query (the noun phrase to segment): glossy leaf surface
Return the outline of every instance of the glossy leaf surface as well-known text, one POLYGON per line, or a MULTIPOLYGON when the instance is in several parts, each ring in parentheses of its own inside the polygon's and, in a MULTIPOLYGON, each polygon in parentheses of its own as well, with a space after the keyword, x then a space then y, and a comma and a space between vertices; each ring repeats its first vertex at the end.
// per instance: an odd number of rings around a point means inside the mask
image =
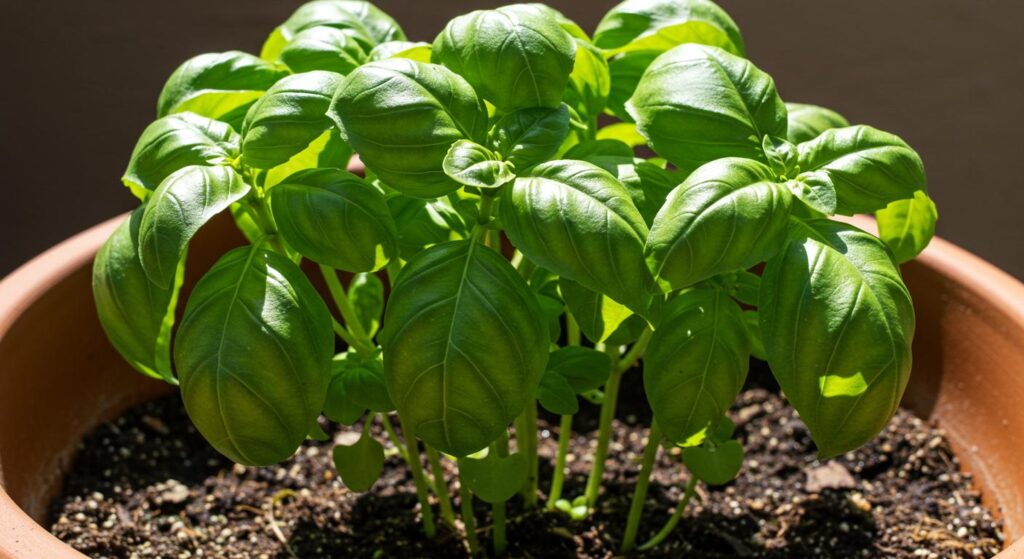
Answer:
POLYGON ((295 73, 309 72, 319 70, 346 75, 368 60, 371 46, 362 35, 353 30, 319 26, 307 29, 299 33, 283 47, 279 55, 281 62, 288 66, 295 73))
POLYGON ((420 62, 426 63, 430 62, 432 47, 430 43, 421 42, 399 41, 391 41, 382 43, 373 48, 368 57, 369 61, 375 61, 384 60, 392 58, 406 58, 420 62))
POLYGON ((520 109, 504 116, 491 128, 490 141, 496 152, 515 166, 515 170, 522 171, 548 160, 556 154, 564 142, 569 132, 569 110, 564 104, 555 109, 537 108, 520 109))
POLYGON ((497 155, 487 148, 470 140, 459 140, 453 144, 443 162, 444 173, 460 184, 477 188, 491 189, 500 187, 515 178, 514 167, 507 161, 501 160, 497 155))
POLYGON ((786 103, 788 118, 788 128, 787 139, 792 143, 797 144, 814 139, 823 132, 828 129, 848 127, 849 123, 845 118, 833 110, 815 105, 796 103, 786 103))
POLYGON ((935 203, 922 191, 916 191, 913 198, 893 202, 884 209, 876 213, 880 237, 894 254, 898 263, 902 263, 913 259, 925 249, 934 235, 938 214, 935 203))
POLYGON ((174 113, 189 111, 205 117, 232 122, 241 121, 240 112, 255 101, 277 81, 288 75, 287 71, 257 57, 238 51, 202 54, 190 59, 177 68, 167 81, 159 97, 156 116, 162 117, 174 113))
POLYGON ((739 56, 744 56, 744 43, 738 28, 728 14, 713 2, 706 0, 627 0, 612 8, 600 21, 594 34, 594 43, 603 49, 622 51, 651 50, 664 51, 683 43, 697 43, 719 47, 739 56))

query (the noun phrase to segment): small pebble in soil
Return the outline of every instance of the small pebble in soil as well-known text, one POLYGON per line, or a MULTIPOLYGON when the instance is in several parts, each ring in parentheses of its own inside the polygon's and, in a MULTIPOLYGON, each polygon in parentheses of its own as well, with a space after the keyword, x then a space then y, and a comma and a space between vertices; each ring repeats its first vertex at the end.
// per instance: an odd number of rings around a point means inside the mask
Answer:
MULTIPOLYGON (((58 537, 92 558, 153 558, 451 558, 468 557, 457 529, 441 525, 438 537, 430 542, 421 535, 417 501, 408 470, 394 453, 388 458, 382 478, 367 495, 349 492, 334 473, 329 446, 352 437, 356 429, 323 424, 334 440, 308 443, 287 462, 273 467, 249 468, 234 464, 211 449, 192 427, 176 395, 149 402, 104 425, 82 442, 62 494, 51 505, 51 530, 58 537)), ((890 425, 865 448, 819 463, 806 428, 787 404, 769 390, 751 389, 742 393, 731 413, 746 451, 745 465, 736 481, 718 488, 701 487, 677 530, 647 557, 728 558, 992 558, 1003 546, 1001 527, 981 501, 969 475, 961 473, 942 431, 900 409, 890 425)), ((602 497, 595 512, 584 521, 573 521, 559 512, 524 511, 518 498, 509 503, 510 557, 613 557, 624 525, 649 417, 640 405, 622 405, 602 497)), ((640 535, 641 542, 658 530, 682 495, 687 476, 675 452, 662 452, 655 470, 640 535)), ((574 435, 564 497, 581 495, 589 472, 592 435, 574 435)), ((541 419, 541 429, 550 432, 540 443, 542 491, 550 477, 557 441, 557 419, 541 419)), ((489 507, 477 502, 476 511, 482 544, 489 544, 489 507)), ((594 429, 594 411, 579 415, 576 429, 594 429)), ((446 460, 448 489, 455 497, 459 484, 446 460)), ((386 436, 375 424, 373 433, 389 448, 386 436)))

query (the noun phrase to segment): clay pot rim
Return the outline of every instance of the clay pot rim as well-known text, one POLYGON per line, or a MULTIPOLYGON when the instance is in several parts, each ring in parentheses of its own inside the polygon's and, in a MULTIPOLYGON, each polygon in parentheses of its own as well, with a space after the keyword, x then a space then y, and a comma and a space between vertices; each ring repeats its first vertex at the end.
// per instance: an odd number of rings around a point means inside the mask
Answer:
MULTIPOLYGON (((24 264, 0 281, 0 339, 26 309, 30 307, 49 290, 92 261, 97 251, 117 226, 127 217, 126 213, 96 225, 56 245, 24 264)), ((1020 329, 1024 332, 1024 284, 1000 269, 975 255, 941 238, 936 238, 918 259, 920 264, 935 271, 952 283, 978 294, 1003 310, 1020 329)), ((3 488, 3 468, 0 462, 0 557, 11 559, 29 557, 80 559, 84 556, 59 540, 25 513, 9 496, 3 488)), ((1014 542, 998 555, 998 559, 1024 559, 1024 537, 1014 542)), ((874 222, 869 218, 855 218, 850 221, 865 229, 874 230, 874 222)))

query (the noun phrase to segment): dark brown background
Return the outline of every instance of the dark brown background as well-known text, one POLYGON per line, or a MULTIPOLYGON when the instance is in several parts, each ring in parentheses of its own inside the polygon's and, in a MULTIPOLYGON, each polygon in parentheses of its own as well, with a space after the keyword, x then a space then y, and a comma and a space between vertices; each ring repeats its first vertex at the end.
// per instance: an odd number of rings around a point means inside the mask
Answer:
MULTIPOLYGON (((869 123, 900 135, 922 153, 941 216, 939 233, 1024 279, 1023 215, 1024 203, 1024 52, 1019 25, 1024 16, 1024 3, 1017 0, 786 0, 721 0, 743 31, 751 60, 773 75, 786 100, 814 102, 834 108, 854 122, 869 123)), ((166 76, 183 60, 200 52, 239 49, 257 53, 265 35, 300 2, 261 0, 51 0, 42 2, 5 0, 0 11, 0 52, 4 53, 0 106, 0 275, 69 235, 132 207, 133 199, 118 181, 138 134, 154 116, 156 98, 166 76)), ((449 18, 475 7, 491 7, 503 3, 460 0, 379 0, 377 4, 396 17, 414 39, 431 40, 449 18)), ((551 0, 552 4, 590 30, 614 1, 551 0)))

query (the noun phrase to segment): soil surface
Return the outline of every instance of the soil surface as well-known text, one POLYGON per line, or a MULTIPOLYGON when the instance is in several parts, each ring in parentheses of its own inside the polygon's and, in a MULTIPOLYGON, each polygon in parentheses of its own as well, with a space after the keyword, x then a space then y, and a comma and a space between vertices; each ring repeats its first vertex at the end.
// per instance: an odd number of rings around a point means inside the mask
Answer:
MULTIPOLYGON (((177 395, 151 401, 100 427, 82 443, 62 495, 51 504, 51 532, 90 557, 143 558, 467 558, 458 528, 439 526, 440 534, 430 542, 422 536, 415 492, 408 469, 394 451, 389 454, 382 477, 368 494, 349 492, 335 475, 330 452, 333 442, 354 442, 359 429, 322 423, 334 441, 309 441, 292 459, 275 467, 249 468, 236 465, 212 450, 191 426, 177 395)), ((887 429, 865 448, 824 463, 818 462, 806 428, 764 378, 752 371, 752 381, 731 412, 747 457, 738 479, 723 487, 701 486, 674 533, 645 557, 730 558, 990 558, 1003 547, 1001 529, 958 464, 941 430, 900 410, 887 429)), ((561 512, 524 511, 519 497, 509 503, 509 557, 611 557, 617 554, 649 422, 637 373, 626 376, 602 497, 595 512, 585 521, 573 521, 561 512)), ((642 542, 659 530, 679 500, 687 477, 675 451, 660 452, 638 541, 642 542)), ((589 470, 597 408, 586 403, 576 421, 564 497, 582 495, 589 470)), ((541 416, 541 491, 549 484, 557 441, 557 418, 541 416)), ((480 543, 490 545, 490 506, 475 503, 480 543)), ((458 481, 449 468, 447 481, 458 511, 458 481)), ((378 423, 373 430, 385 447, 393 449, 378 423)))

